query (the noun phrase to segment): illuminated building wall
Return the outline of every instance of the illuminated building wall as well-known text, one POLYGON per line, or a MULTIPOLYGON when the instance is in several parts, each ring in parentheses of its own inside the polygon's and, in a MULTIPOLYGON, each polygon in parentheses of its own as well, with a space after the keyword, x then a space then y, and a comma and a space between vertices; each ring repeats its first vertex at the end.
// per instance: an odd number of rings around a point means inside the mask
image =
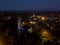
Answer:
POLYGON ((22 28, 21 20, 19 19, 18 19, 18 32, 22 32, 20 31, 25 29, 22 28))

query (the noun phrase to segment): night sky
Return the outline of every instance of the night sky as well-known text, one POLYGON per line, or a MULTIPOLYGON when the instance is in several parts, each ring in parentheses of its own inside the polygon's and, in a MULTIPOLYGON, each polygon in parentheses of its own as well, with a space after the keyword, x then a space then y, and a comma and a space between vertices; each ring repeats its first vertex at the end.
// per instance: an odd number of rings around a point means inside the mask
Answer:
POLYGON ((5 10, 3 11, 8 10, 33 10, 38 11, 36 10, 41 11, 45 10, 49 11, 53 11, 60 10, 60 0, 0 0, 0 10, 5 10))

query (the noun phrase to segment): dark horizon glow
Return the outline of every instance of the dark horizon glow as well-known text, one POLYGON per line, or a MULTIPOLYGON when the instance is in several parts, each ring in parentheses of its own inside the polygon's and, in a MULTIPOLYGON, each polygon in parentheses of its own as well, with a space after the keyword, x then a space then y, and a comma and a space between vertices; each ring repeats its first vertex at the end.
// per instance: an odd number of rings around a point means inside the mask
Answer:
POLYGON ((33 10, 38 11, 36 10, 41 11, 39 10, 43 11, 41 10, 53 11, 60 10, 60 0, 0 0, 0 10, 5 10, 3 11, 8 10, 33 10))

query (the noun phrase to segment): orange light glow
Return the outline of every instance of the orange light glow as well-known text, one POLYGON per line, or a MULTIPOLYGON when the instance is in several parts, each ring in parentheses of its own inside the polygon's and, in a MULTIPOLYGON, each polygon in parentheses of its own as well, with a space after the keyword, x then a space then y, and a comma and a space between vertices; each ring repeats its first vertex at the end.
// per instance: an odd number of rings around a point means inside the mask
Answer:
POLYGON ((48 36, 49 33, 47 31, 43 31, 42 34, 42 36, 48 36))
POLYGON ((45 17, 42 17, 42 20, 45 20, 45 17))

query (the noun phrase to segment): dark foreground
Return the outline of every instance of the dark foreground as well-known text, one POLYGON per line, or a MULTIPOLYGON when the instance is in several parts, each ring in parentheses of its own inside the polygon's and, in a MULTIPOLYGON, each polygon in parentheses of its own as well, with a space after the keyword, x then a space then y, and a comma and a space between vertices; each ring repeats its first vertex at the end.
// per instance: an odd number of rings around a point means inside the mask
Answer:
POLYGON ((20 32, 18 31, 18 16, 15 17, 13 15, 12 18, 8 16, 8 18, 6 17, 5 19, 4 16, 3 17, 1 17, 1 19, 0 19, 0 45, 60 45, 60 17, 59 16, 57 17, 57 16, 54 17, 53 18, 55 18, 55 19, 49 18, 49 20, 45 16, 41 16, 41 18, 38 16, 33 15, 32 17, 31 16, 28 16, 28 17, 27 16, 25 17, 24 16, 20 18, 23 18, 23 19, 21 19, 21 24, 22 24, 22 27, 23 29, 20 29, 21 31, 20 32), (31 17, 30 19, 29 17, 31 17), (50 19, 52 19, 51 21, 50 19), (17 18, 16 17, 17 17, 17 18), (56 18, 55 17, 56 17, 56 18), (23 30, 24 29, 24 30, 23 30))

